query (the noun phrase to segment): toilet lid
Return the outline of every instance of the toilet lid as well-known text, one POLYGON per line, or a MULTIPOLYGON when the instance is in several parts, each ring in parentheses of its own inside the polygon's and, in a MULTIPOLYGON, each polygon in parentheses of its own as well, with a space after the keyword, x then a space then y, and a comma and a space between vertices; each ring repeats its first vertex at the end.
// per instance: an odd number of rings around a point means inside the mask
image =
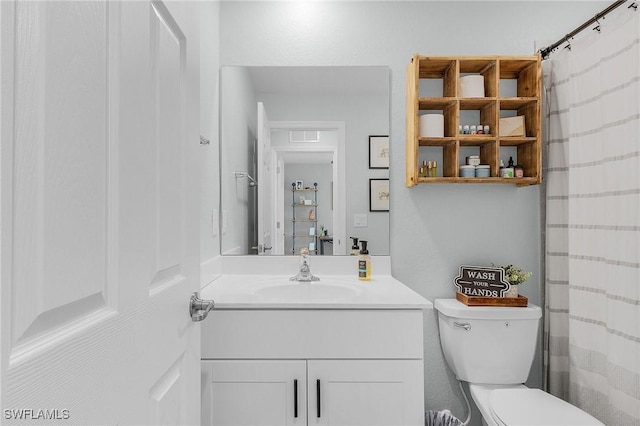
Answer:
POLYGON ((490 406, 493 417, 500 424, 512 426, 518 425, 545 426, 558 425, 593 426, 597 425, 604 426, 601 422, 585 412, 570 404, 539 389, 497 389, 490 392, 490 406))

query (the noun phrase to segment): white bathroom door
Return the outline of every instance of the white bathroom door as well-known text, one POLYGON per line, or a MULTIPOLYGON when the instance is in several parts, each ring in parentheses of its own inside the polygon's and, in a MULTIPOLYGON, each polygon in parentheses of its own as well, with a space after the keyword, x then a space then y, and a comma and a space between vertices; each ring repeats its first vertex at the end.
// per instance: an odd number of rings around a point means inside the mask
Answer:
POLYGON ((274 215, 273 211, 274 201, 274 189, 271 184, 273 180, 272 173, 272 154, 270 133, 271 131, 266 111, 262 102, 258 102, 257 107, 257 131, 258 135, 257 142, 258 171, 257 175, 258 187, 253 189, 258 191, 258 255, 271 255, 273 246, 273 231, 274 215))
POLYGON ((125 1, 78 1, 25 2, 1 1, 0 6, 0 242, 0 357, 0 401, 3 423, 51 424, 54 420, 71 424, 199 424, 199 373, 200 329, 188 315, 189 296, 199 288, 199 266, 197 180, 199 51, 197 2, 125 1))
POLYGON ((285 237, 284 232, 285 228, 284 221, 285 195, 284 170, 285 164, 282 157, 275 149, 273 153, 276 158, 276 175, 274 180, 276 189, 276 193, 273 198, 275 202, 274 210, 275 218, 275 237, 273 241, 274 247, 272 251, 274 255, 284 255, 285 237))

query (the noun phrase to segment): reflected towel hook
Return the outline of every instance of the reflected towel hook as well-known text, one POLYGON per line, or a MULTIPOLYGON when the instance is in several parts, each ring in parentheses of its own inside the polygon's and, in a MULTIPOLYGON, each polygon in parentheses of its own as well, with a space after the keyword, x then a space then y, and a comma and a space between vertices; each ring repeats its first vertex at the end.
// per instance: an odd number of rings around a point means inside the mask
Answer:
POLYGON ((248 172, 240 171, 234 171, 234 175, 236 179, 241 178, 247 177, 250 180, 249 185, 251 187, 257 187, 257 183, 254 178, 249 175, 248 172))

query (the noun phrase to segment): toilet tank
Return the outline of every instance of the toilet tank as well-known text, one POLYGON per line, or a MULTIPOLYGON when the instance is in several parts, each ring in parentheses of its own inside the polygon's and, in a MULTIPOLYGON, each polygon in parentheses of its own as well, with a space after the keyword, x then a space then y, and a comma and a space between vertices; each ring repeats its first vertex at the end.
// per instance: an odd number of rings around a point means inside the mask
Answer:
POLYGON ((523 383, 527 380, 534 356, 541 313, 540 307, 531 304, 527 307, 509 307, 467 306, 455 299, 436 299, 433 307, 437 310, 441 345, 446 361, 459 380, 481 384, 514 384, 523 383))

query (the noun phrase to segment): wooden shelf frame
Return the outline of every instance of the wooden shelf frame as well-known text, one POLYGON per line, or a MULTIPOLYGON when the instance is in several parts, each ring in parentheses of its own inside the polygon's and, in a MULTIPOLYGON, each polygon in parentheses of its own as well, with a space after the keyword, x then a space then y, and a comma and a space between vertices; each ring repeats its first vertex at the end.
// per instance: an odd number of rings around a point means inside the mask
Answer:
POLYGON ((508 183, 520 186, 536 185, 541 182, 542 149, 541 144, 541 101, 542 97, 541 58, 539 54, 530 56, 428 56, 414 55, 407 67, 407 99, 406 186, 410 187, 420 183, 508 183), (482 164, 490 164, 490 178, 459 178, 459 165, 464 164, 464 158, 460 158, 460 147, 478 147, 482 164), (420 147, 442 148, 442 176, 431 178, 419 177, 420 147), (499 178, 500 150, 504 147, 515 147, 517 163, 525 169, 525 178, 499 178), (444 117, 444 137, 419 137, 419 116, 427 111, 443 113, 444 117), (492 133, 479 135, 459 135, 460 111, 477 111, 480 123, 489 125, 492 133), (480 74, 484 76, 485 98, 465 98, 460 96, 460 77, 469 74, 480 74), (499 121, 502 116, 513 116, 514 113, 525 117, 525 136, 511 137, 499 137, 499 121), (420 81, 427 79, 442 80, 442 93, 433 97, 420 97, 420 81), (503 97, 501 93, 503 84, 506 89, 503 97))

